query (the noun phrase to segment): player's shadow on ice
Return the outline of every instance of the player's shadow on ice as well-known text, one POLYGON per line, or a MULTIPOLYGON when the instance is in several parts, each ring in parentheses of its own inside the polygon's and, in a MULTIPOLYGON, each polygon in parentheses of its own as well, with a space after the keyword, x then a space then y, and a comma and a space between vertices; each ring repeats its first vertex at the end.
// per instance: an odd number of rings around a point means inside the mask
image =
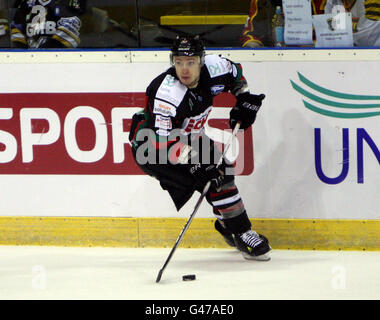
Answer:
POLYGON ((177 259, 172 263, 176 268, 191 269, 195 273, 201 271, 208 271, 212 270, 218 272, 240 270, 244 271, 251 270, 264 270, 269 271, 290 269, 294 266, 298 267, 302 265, 319 263, 328 259, 317 255, 313 255, 313 250, 300 251, 295 254, 286 255, 286 251, 293 252, 288 250, 274 250, 270 251, 271 261, 264 261, 246 260, 238 250, 232 248, 230 249, 221 249, 217 256, 213 256, 212 254, 194 254, 193 258, 189 259, 187 255, 182 257, 179 251, 177 259))

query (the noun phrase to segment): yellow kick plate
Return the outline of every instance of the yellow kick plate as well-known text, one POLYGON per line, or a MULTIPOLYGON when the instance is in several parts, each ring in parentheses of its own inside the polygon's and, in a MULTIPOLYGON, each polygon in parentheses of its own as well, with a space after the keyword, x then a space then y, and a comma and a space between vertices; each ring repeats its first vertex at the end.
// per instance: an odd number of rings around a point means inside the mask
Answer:
MULTIPOLYGON (((110 247, 172 247, 188 218, 123 218, 101 217, 0 217, 0 245, 35 245, 76 246, 89 247, 93 246, 110 247)), ((264 235, 270 240, 272 248, 277 249, 326 250, 362 250, 375 251, 380 250, 380 220, 362 220, 304 219, 250 219, 255 230, 264 235)), ((208 218, 195 218, 188 230, 180 246, 191 248, 227 248, 226 244, 220 235, 214 229, 214 219, 208 218)))

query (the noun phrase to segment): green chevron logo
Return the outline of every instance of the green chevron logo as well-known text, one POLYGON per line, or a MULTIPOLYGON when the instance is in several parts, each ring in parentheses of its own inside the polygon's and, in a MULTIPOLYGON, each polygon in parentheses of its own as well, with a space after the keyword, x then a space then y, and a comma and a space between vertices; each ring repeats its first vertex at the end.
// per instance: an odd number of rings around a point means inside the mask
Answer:
POLYGON ((380 115, 380 96, 351 94, 338 92, 330 90, 316 84, 309 80, 300 73, 297 72, 299 79, 302 84, 302 87, 291 80, 290 81, 293 88, 305 98, 307 98, 312 101, 312 103, 302 100, 306 108, 312 111, 325 116, 336 118, 351 119, 366 118, 380 115), (375 103, 359 103, 364 100, 369 101, 378 101, 375 103), (313 105, 316 101, 321 106, 313 105), (319 95, 327 96, 329 98, 325 98, 319 95), (340 99, 340 101, 332 100, 330 99, 340 99), (335 112, 334 108, 338 108, 335 112), (351 113, 347 111, 351 109, 351 113), (332 111, 330 107, 333 107, 332 111))

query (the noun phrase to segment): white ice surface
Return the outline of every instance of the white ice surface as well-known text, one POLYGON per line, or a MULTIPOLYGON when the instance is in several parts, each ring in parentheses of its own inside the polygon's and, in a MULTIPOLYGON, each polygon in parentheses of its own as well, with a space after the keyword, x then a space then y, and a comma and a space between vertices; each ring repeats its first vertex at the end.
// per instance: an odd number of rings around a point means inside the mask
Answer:
POLYGON ((75 299, 178 300, 205 300, 308 299, 380 299, 380 252, 338 251, 306 251, 272 250, 270 262, 248 261, 243 259, 240 253, 232 249, 178 249, 164 272, 160 283, 154 282, 171 249, 125 248, 84 248, 17 246, 0 246, 0 300, 15 299, 75 299), (193 281, 181 281, 184 274, 195 274, 197 278, 193 281))

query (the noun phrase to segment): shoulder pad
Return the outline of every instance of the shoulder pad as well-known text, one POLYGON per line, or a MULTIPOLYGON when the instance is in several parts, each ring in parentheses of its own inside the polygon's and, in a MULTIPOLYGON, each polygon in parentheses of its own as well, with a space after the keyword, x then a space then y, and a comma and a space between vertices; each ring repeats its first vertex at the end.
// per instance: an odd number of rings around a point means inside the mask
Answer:
POLYGON ((205 65, 207 68, 211 78, 213 78, 231 73, 233 72, 233 66, 231 62, 227 59, 223 57, 218 55, 213 54, 211 55, 206 55, 205 58, 205 65))
POLYGON ((187 91, 187 87, 180 83, 180 81, 168 73, 165 78, 163 80, 157 91, 156 96, 156 98, 166 101, 172 104, 176 107, 178 107, 182 101, 187 91))

